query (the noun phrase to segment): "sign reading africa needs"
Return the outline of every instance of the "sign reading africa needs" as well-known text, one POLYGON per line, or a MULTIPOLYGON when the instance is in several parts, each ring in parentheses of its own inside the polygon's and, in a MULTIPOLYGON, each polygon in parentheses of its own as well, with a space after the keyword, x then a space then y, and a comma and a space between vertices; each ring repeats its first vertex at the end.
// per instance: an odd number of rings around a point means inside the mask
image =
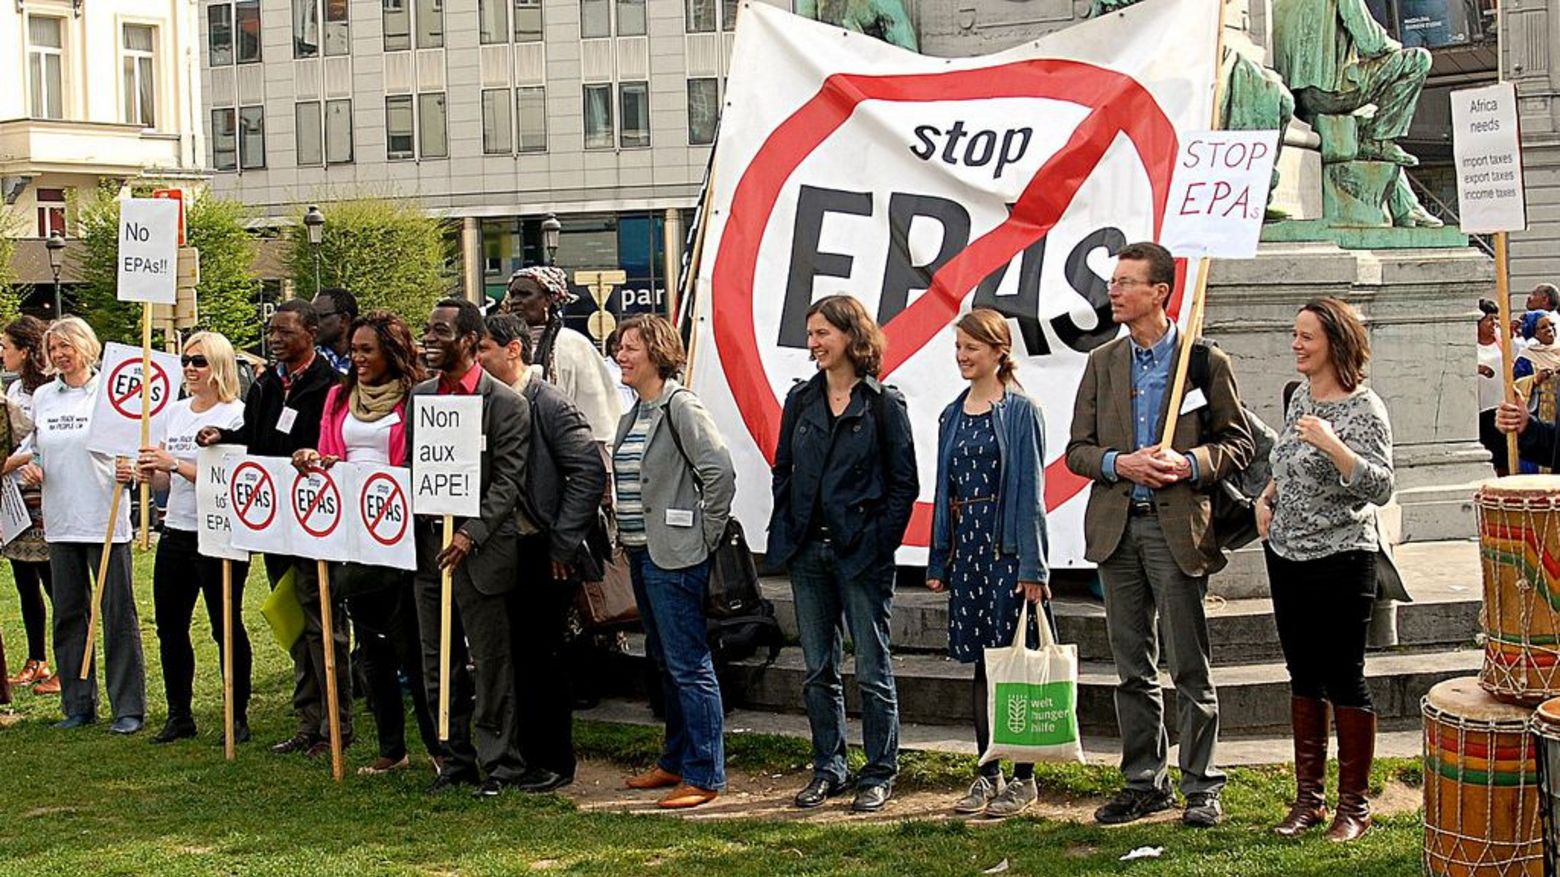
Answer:
POLYGON ((176 301, 176 276, 181 202, 166 198, 132 199, 121 200, 117 262, 117 296, 119 300, 171 305, 176 301))
POLYGON ((1246 259, 1256 258, 1278 144, 1278 131, 1212 131, 1183 132, 1163 231, 1159 242, 1177 256, 1246 259))
MULTIPOLYGON (((138 453, 140 446, 142 352, 140 348, 111 342, 105 345, 101 374, 87 438, 87 447, 94 452, 132 457, 138 453)), ((152 444, 162 442, 166 427, 166 415, 171 401, 176 397, 181 373, 179 356, 154 350, 151 355, 150 410, 152 444)))
MULTIPOLYGON (((1107 286, 1116 252, 1129 241, 1158 240, 1167 220, 1182 131, 1206 129, 1213 112, 1219 5, 1201 0, 1152 0, 989 57, 929 58, 756 3, 746 6, 733 55, 745 59, 732 72, 712 181, 704 255, 695 279, 697 350, 690 379, 727 441, 738 475, 735 515, 761 521, 770 514, 769 471, 778 441, 783 400, 795 381, 816 374, 806 347, 806 311, 822 295, 847 292, 863 303, 889 339, 880 375, 907 396, 923 493, 912 515, 899 562, 924 563, 935 483, 937 414, 967 386, 955 366, 953 321, 973 306, 997 309, 1015 330, 1013 354, 1025 386, 1045 413, 1045 496, 1053 567, 1083 566, 1084 481, 1067 471, 1063 457, 1074 398, 1088 353, 1121 333, 1111 319, 1107 286)), ((1184 263, 1169 306, 1179 319, 1185 284, 1184 263)))
POLYGON ((483 436, 481 430, 483 399, 479 396, 416 396, 412 398, 413 436, 412 458, 413 510, 418 515, 451 515, 459 517, 477 517, 480 507, 480 465, 483 436))
POLYGON ((1461 231, 1474 234, 1525 230, 1527 223, 1515 84, 1502 82, 1479 88, 1455 91, 1450 94, 1455 167, 1457 176, 1461 231))

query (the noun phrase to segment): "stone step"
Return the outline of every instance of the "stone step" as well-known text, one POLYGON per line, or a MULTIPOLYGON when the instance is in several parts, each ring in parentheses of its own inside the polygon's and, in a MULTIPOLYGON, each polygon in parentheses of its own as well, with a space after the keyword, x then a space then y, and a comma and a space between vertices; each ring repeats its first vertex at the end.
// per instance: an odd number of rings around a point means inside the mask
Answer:
MULTIPOLYGON (((1477 674, 1483 652, 1470 648, 1459 650, 1379 653, 1367 656, 1366 675, 1379 717, 1389 725, 1419 718, 1421 697, 1435 684, 1446 679, 1477 674)), ((926 654, 900 654, 893 659, 902 721, 931 724, 962 724, 970 721, 973 666, 926 654)), ((1288 672, 1280 661, 1214 668, 1214 679, 1220 699, 1221 733, 1236 735, 1278 733, 1289 726, 1288 672)), ((723 689, 736 706, 751 709, 803 713, 802 686, 805 670, 800 647, 787 647, 772 665, 755 658, 723 669, 723 689)), ((1113 695, 1117 680, 1113 665, 1101 662, 1080 662, 1078 706, 1081 726, 1089 734, 1116 735, 1113 695)), ((843 669, 848 710, 854 715, 860 712, 849 655, 843 669)), ((641 637, 631 636, 629 659, 638 664, 638 672, 627 673, 623 678, 645 678, 641 637)), ((1167 716, 1175 716, 1174 687, 1167 674, 1161 673, 1167 716)))
MULTIPOLYGON (((1462 541, 1403 545, 1397 551, 1397 560, 1415 602, 1394 605, 1399 647, 1421 650, 1454 647, 1471 643, 1477 631, 1481 589, 1476 542, 1462 541)), ((1282 657, 1269 598, 1264 591, 1260 597, 1209 599, 1207 613, 1215 666, 1278 660, 1282 657)), ((948 597, 911 584, 896 591, 891 622, 893 647, 900 652, 945 652, 947 641, 948 597)), ((1061 642, 1077 643, 1082 661, 1111 662, 1103 604, 1087 596, 1059 596, 1052 602, 1061 642)), ((789 584, 784 578, 770 578, 763 581, 765 595, 774 602, 781 626, 794 641, 796 634, 794 604, 789 584)))

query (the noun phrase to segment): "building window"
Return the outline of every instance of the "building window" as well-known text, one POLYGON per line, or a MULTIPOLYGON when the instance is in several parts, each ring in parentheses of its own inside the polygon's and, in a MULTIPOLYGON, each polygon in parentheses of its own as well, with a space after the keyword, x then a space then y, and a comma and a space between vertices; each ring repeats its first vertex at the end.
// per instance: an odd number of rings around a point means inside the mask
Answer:
POLYGON ((320 102, 300 102, 295 104, 296 166, 318 166, 323 164, 323 132, 320 102))
POLYGON ((213 158, 213 167, 219 171, 231 171, 237 168, 236 116, 234 108, 221 108, 211 110, 211 122, 213 158))
POLYGON ((412 97, 408 95, 386 97, 387 158, 393 160, 415 158, 415 151, 413 111, 412 97))
POLYGON ((730 31, 734 30, 739 4, 738 0, 685 0, 686 28, 687 33, 712 33, 719 30, 730 31))
POLYGON ((257 63, 261 60, 261 44, 259 0, 237 0, 233 2, 214 3, 208 7, 208 47, 210 66, 228 66, 236 62, 240 64, 257 63))
POLYGON ((447 158, 446 96, 443 92, 418 94, 418 120, 419 158, 447 158))
POLYGON ((722 21, 722 30, 730 32, 735 29, 739 7, 739 0, 723 0, 722 21))
POLYGON ((411 48, 411 30, 409 0, 383 0, 382 10, 383 26, 383 46, 386 51, 406 50, 411 48))
POLYGON ((580 4, 581 14, 581 38, 602 38, 611 36, 610 5, 612 0, 581 0, 580 4))
POLYGON ((719 81, 714 78, 699 78, 687 80, 688 141, 690 145, 708 145, 714 142, 720 108, 719 103, 719 81))
POLYGON ((321 16, 324 18, 323 42, 324 54, 329 56, 344 55, 350 51, 350 38, 347 0, 293 0, 293 38, 295 58, 314 58, 321 54, 321 16))
POLYGON ((323 0, 325 23, 325 42, 324 47, 326 56, 336 56, 350 54, 349 0, 323 0))
POLYGON ((241 169, 262 169, 266 166, 264 146, 264 109, 260 106, 238 108, 239 161, 241 169))
POLYGON ((611 85, 584 85, 584 136, 586 149, 612 149, 615 144, 613 123, 612 90, 611 85))
POLYGON ((417 47, 421 49, 438 48, 444 46, 443 13, 443 0, 416 0, 416 19, 417 47))
POLYGON ((547 147, 546 136, 545 88, 541 87, 526 87, 517 89, 517 112, 519 127, 519 152, 545 152, 547 147))
POLYGON ((482 91, 482 117, 483 149, 485 154, 508 154, 512 152, 513 140, 513 123, 510 101, 510 93, 508 89, 489 89, 482 91))
POLYGON ((616 20, 617 28, 616 32, 618 36, 640 36, 646 34, 646 19, 645 0, 616 0, 616 20))
POLYGON ((37 229, 39 238, 46 238, 52 233, 58 232, 63 237, 66 233, 66 197, 64 189, 56 188, 41 188, 36 190, 37 214, 37 229))
POLYGON ((348 99, 326 100, 324 122, 326 160, 327 164, 344 164, 353 162, 353 150, 352 101, 348 99))
POLYGON ((236 60, 238 64, 259 63, 262 56, 261 26, 259 0, 239 0, 234 4, 237 45, 236 60))
POLYGON ((514 37, 516 42, 538 42, 542 40, 542 9, 541 0, 514 0, 514 37))
POLYGON ((619 90, 621 113, 621 146, 625 148, 650 147, 650 135, 648 82, 631 82, 619 84, 619 90))
POLYGON ((510 42, 507 17, 509 0, 478 0, 479 41, 483 44, 492 44, 510 42))
POLYGON ((137 25, 125 25, 123 29, 123 118, 126 123, 138 124, 145 128, 155 128, 156 83, 155 70, 155 31, 153 27, 137 25))
POLYGON ((233 5, 226 3, 220 3, 208 6, 208 50, 209 66, 215 67, 232 65, 234 61, 233 44, 233 5))
POLYGON ((28 20, 28 69, 30 93, 30 115, 35 118, 50 119, 63 119, 63 19, 29 15, 28 20))

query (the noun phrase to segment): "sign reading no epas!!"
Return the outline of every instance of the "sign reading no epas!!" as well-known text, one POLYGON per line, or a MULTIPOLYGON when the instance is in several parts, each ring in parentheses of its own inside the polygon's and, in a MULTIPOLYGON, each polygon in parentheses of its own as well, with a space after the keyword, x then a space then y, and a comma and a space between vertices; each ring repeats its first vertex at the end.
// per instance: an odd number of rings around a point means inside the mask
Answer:
MULTIPOLYGON (((94 452, 129 457, 137 456, 140 446, 140 420, 142 412, 142 352, 140 348, 111 342, 105 346, 100 377, 87 437, 87 447, 94 452)), ((155 350, 151 355, 151 379, 149 388, 151 431, 151 444, 158 444, 163 440, 166 429, 166 415, 181 386, 181 368, 178 356, 155 350)))
POLYGON ((131 199, 121 200, 117 258, 117 300, 171 305, 175 303, 177 292, 177 257, 180 229, 181 202, 164 198, 148 199, 131 199))
POLYGON ((418 515, 450 515, 458 517, 477 517, 480 512, 480 461, 485 439, 481 430, 482 400, 480 396, 416 396, 411 399, 413 423, 412 437, 413 509, 418 515))

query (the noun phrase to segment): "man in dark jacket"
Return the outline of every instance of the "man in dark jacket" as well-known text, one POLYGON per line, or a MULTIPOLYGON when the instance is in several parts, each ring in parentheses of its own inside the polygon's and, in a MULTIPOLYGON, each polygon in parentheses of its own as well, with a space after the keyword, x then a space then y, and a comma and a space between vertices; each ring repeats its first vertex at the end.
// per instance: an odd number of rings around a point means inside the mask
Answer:
POLYGON ((430 791, 440 791, 460 785, 477 785, 474 797, 493 797, 520 781, 524 767, 519 747, 512 632, 519 560, 516 512, 525 484, 531 432, 530 406, 525 399, 483 372, 475 357, 484 329, 481 312, 470 301, 444 298, 432 311, 423 334, 424 357, 436 377, 413 388, 407 434, 407 447, 415 449, 420 400, 439 395, 474 395, 482 397, 479 514, 473 518, 456 518, 452 544, 442 548, 441 522, 425 516, 417 519, 418 565, 414 585, 423 647, 425 683, 430 704, 439 703, 442 570, 451 570, 453 603, 451 640, 448 756, 430 791))
MULTIPOLYGON (((267 326, 267 343, 278 363, 255 381, 246 398, 242 425, 236 429, 203 428, 197 438, 201 446, 223 443, 242 444, 251 455, 290 457, 296 450, 317 447, 326 395, 339 379, 338 373, 316 352, 317 314, 311 303, 295 299, 280 303, 267 326)), ((294 587, 305 618, 304 632, 289 649, 295 665, 294 709, 300 719, 296 735, 271 747, 279 754, 301 752, 317 757, 329 752, 328 725, 324 707, 325 686, 324 641, 316 562, 267 553, 264 557, 268 578, 273 589, 289 570, 294 571, 294 587)), ((344 747, 352 741, 351 691, 346 612, 334 613, 332 634, 337 682, 339 719, 344 747)), ((238 731, 240 738, 248 738, 246 726, 238 731)))
POLYGON ((521 731, 521 750, 528 770, 517 786, 525 791, 549 791, 571 783, 574 772, 570 683, 571 670, 563 656, 567 610, 582 576, 599 578, 602 568, 585 543, 598 522, 601 498, 606 487, 606 469, 585 416, 563 393, 542 379, 539 368, 531 367, 531 336, 524 322, 515 315, 492 315, 486 319, 487 334, 482 341, 481 361, 485 371, 523 396, 530 405, 532 430, 526 484, 519 505, 519 600, 514 617, 514 658, 525 671, 517 674, 518 708, 526 718, 521 731))

